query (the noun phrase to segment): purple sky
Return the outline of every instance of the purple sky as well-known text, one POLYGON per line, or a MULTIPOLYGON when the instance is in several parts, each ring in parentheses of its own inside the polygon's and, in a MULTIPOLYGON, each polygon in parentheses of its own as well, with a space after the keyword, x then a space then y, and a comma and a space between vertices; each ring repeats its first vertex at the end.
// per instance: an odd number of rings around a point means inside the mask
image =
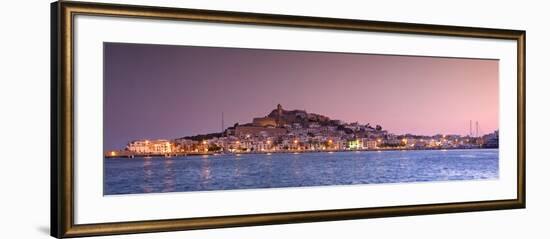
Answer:
POLYGON ((221 112, 224 111, 225 127, 235 124, 251 122, 252 118, 266 115, 280 102, 284 109, 300 109, 349 122, 379 124, 392 133, 435 134, 467 134, 469 130, 469 120, 479 121, 481 133, 489 133, 498 128, 498 60, 490 60, 335 53, 175 46, 140 44, 104 43, 105 70, 104 75, 104 146, 106 150, 121 148, 134 139, 168 139, 202 133, 220 132, 221 128, 221 112))

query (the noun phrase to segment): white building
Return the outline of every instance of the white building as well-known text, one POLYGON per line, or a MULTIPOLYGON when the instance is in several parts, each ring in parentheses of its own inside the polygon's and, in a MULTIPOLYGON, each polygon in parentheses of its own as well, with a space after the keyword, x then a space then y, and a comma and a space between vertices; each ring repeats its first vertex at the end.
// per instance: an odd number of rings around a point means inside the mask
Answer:
POLYGON ((162 140, 143 140, 133 141, 128 144, 126 148, 128 151, 136 153, 145 154, 162 154, 171 153, 173 152, 172 145, 169 140, 164 140, 160 139, 162 140))
POLYGON ((376 149, 378 144, 376 140, 373 140, 363 139, 363 148, 368 149, 376 149))

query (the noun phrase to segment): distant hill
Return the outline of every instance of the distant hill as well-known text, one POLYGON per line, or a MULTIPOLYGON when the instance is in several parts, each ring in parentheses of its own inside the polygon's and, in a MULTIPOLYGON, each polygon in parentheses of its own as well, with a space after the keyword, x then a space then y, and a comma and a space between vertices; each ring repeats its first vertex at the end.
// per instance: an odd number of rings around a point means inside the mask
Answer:
MULTIPOLYGON (((309 127, 313 124, 317 124, 320 126, 336 126, 338 131, 345 131, 353 134, 353 130, 346 128, 344 123, 339 120, 335 120, 323 115, 315 113, 309 113, 304 110, 285 110, 279 103, 276 108, 272 110, 269 114, 263 117, 253 118, 251 123, 237 124, 234 126, 227 128, 227 130, 233 131, 239 126, 243 127, 244 126, 248 127, 252 126, 259 127, 267 127, 276 128, 283 127, 290 125, 298 124, 305 128, 309 127)), ((217 137, 221 137, 225 134, 220 132, 221 133, 214 133, 183 137, 183 139, 196 140, 205 140, 217 137)), ((373 128, 368 126, 366 127, 373 128)))

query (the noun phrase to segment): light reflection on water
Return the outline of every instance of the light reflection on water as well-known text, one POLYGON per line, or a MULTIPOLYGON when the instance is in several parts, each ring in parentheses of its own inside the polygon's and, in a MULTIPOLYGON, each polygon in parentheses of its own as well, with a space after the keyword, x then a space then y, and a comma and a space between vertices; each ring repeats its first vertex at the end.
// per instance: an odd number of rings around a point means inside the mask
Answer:
POLYGON ((153 173, 154 175, 153 168, 153 163, 151 159, 145 158, 144 157, 143 164, 143 182, 142 187, 144 192, 146 193, 153 192, 154 188, 153 181, 153 173))
POLYGON ((175 191, 175 175, 173 167, 174 161, 172 158, 163 160, 164 168, 164 173, 165 171, 163 182, 163 192, 171 192, 175 191))
POLYGON ((203 187, 206 187, 208 185, 211 178, 210 160, 206 157, 202 157, 201 160, 201 169, 200 173, 201 177, 201 183, 203 187))
POLYGON ((161 158, 113 158, 105 159, 104 189, 105 195, 118 194, 160 192, 174 192, 266 188, 335 185, 392 183, 459 180, 498 179, 498 149, 482 149, 480 150, 448 150, 360 152, 311 153, 291 154, 270 154, 214 155, 206 157, 200 156, 161 158))

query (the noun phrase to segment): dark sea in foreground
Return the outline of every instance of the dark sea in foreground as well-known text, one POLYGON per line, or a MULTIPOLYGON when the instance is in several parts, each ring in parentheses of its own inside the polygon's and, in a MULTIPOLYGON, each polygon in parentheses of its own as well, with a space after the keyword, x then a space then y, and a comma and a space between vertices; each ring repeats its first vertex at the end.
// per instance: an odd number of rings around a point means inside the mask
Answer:
POLYGON ((333 185, 346 185, 460 180, 498 179, 498 149, 468 149, 466 150, 424 150, 402 151, 380 151, 303 153, 299 154, 281 153, 268 155, 264 154, 220 155, 161 158, 104 158, 104 195, 162 192, 177 192, 290 187, 333 185))

